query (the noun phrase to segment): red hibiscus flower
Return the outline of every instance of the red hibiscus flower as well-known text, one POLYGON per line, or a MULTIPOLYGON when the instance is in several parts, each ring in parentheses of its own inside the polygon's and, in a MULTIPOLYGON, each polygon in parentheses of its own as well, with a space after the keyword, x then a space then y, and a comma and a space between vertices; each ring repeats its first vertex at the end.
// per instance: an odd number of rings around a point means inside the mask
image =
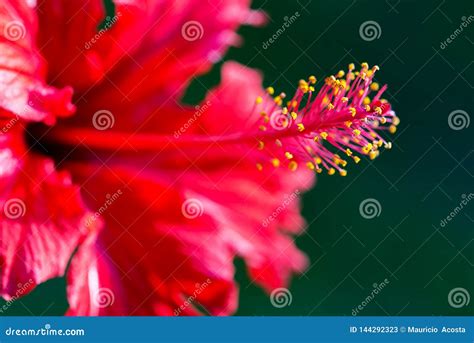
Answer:
POLYGON ((261 24, 263 15, 249 9, 249 0, 199 1, 150 1, 114 0, 115 12, 107 16, 101 1, 5 0, 0 5, 0 209, 0 295, 7 299, 14 297, 20 284, 37 284, 64 274, 72 256, 67 274, 69 315, 229 315, 237 309, 237 297, 233 261, 236 256, 245 258, 252 279, 268 291, 288 285, 290 274, 304 270, 307 258, 294 246, 291 236, 304 230, 304 221, 300 214, 299 195, 313 185, 315 172, 346 174, 344 155, 358 163, 361 153, 375 159, 381 146, 391 147, 375 129, 395 130, 398 120, 372 79, 376 69, 364 64, 358 73, 353 68, 326 79, 319 92, 315 91, 316 78, 301 81, 293 98, 262 89, 260 73, 233 62, 224 63, 221 82, 197 108, 179 102, 191 79, 209 70, 229 46, 239 42, 234 30, 241 24, 261 24))

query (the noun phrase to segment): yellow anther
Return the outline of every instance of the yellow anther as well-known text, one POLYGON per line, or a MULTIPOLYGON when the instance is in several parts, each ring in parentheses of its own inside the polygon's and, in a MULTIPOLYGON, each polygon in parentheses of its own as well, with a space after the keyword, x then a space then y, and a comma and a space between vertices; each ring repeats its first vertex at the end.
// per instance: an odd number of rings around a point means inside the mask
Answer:
POLYGON ((354 135, 359 136, 361 133, 361 131, 357 129, 356 129, 354 130, 353 131, 354 135))
POLYGON ((317 168, 316 171, 318 174, 322 173, 323 170, 321 168, 317 168))
POLYGON ((267 129, 264 125, 260 125, 259 128, 261 131, 266 131, 267 129))
POLYGON ((336 107, 331 103, 329 103, 327 107, 329 110, 332 110, 336 107))
POLYGON ((342 97, 341 100, 343 103, 347 103, 349 99, 346 97, 342 97))
POLYGON ((345 124, 349 129, 352 125, 352 122, 350 121, 346 121, 345 124))
POLYGON ((270 120, 271 119, 267 116, 265 116, 264 119, 264 123, 267 124, 270 120))
POLYGON ((286 115, 287 113, 288 115, 288 108, 286 107, 285 106, 282 110, 282 114, 286 115))
POLYGON ((318 81, 317 80, 315 76, 310 76, 309 78, 309 82, 312 84, 314 84, 318 81))
POLYGON ((261 163, 257 163, 256 166, 259 171, 262 171, 263 169, 263 165, 261 163))
POLYGON ((373 82, 370 86, 370 89, 373 91, 378 91, 379 89, 379 84, 377 82, 373 82))
POLYGON ((388 120, 384 117, 380 118, 380 120, 381 124, 385 124, 387 121, 388 120))
POLYGON ((369 157, 372 161, 373 160, 378 156, 378 151, 372 151, 369 153, 369 157))
POLYGON ((366 111, 369 112, 371 111, 371 109, 370 105, 366 105, 365 108, 366 111))
POLYGON ((372 71, 373 69, 373 72, 379 71, 380 69, 378 65, 374 65, 376 66, 373 66, 372 71))
POLYGON ((356 117, 354 116, 358 113, 357 112, 356 108, 352 107, 351 108, 350 106, 349 111, 352 117, 356 117))
POLYGON ((393 134, 396 132, 397 128, 395 125, 391 125, 389 128, 389 132, 393 134))
POLYGON ((354 63, 350 63, 348 66, 348 69, 351 71, 355 69, 355 67, 354 63))
POLYGON ((375 113, 379 115, 383 114, 382 113, 382 109, 380 107, 376 107, 374 110, 375 113))
POLYGON ((280 160, 277 158, 273 158, 271 162, 274 167, 277 168, 280 166, 280 160))
POLYGON ((311 162, 307 162, 306 164, 307 168, 311 170, 315 170, 315 165, 311 162))
POLYGON ((263 141, 259 141, 258 144, 258 150, 263 150, 265 145, 263 141))
POLYGON ((389 151, 392 147, 392 143, 391 142, 387 142, 384 146, 386 150, 387 148, 389 151))
POLYGON ((291 112, 291 114, 290 114, 293 120, 296 120, 297 116, 297 113, 295 112, 291 112))
POLYGON ((267 113, 264 111, 263 111, 259 114, 263 117, 267 116, 267 113))
POLYGON ((361 67, 364 69, 368 69, 369 67, 368 63, 367 62, 363 62, 362 64, 361 62, 361 67))
POLYGON ((314 159, 315 163, 319 165, 319 164, 323 163, 322 162, 321 158, 317 157, 315 158, 314 159))
POLYGON ((343 169, 339 170, 340 175, 344 177, 345 176, 347 175, 347 171, 343 169))
POLYGON ((370 132, 370 136, 374 138, 378 137, 376 136, 378 135, 374 132, 370 132))
POLYGON ((377 146, 379 147, 383 147, 381 146, 385 143, 381 140, 380 140, 378 141, 377 142, 377 146))
POLYGON ((263 102, 263 98, 260 96, 259 95, 256 99, 256 104, 261 104, 263 102))
POLYGON ((328 171, 329 176, 330 175, 334 175, 336 171, 334 168, 330 168, 328 171))
POLYGON ((314 142, 318 142, 319 141, 319 137, 317 136, 316 136, 313 138, 314 142))
POLYGON ((310 92, 314 92, 315 90, 316 89, 312 86, 310 86, 309 89, 310 92))
POLYGON ((341 160, 340 164, 344 167, 346 167, 347 163, 347 161, 345 160, 341 160))
POLYGON ((336 75, 336 77, 340 78, 344 77, 345 73, 343 70, 340 70, 336 75))
POLYGON ((304 124, 300 123, 297 124, 298 130, 299 132, 303 132, 305 129, 304 124))
POLYGON ((356 164, 360 162, 361 159, 357 156, 354 156, 353 159, 356 164))
POLYGON ((363 101, 363 105, 369 105, 371 103, 371 99, 369 97, 365 97, 363 101))
POLYGON ((396 117, 393 117, 392 121, 393 125, 397 126, 398 125, 400 124, 400 120, 399 118, 395 116, 396 117))
POLYGON ((348 148, 347 147, 346 151, 345 151, 347 156, 352 156, 353 152, 348 148))
POLYGON ((282 99, 281 96, 277 96, 274 98, 274 102, 279 105, 283 104, 282 103, 282 99))
POLYGON ((269 95, 273 95, 275 91, 273 87, 268 87, 266 90, 269 95))
POLYGON ((327 139, 328 135, 329 134, 325 132, 321 132, 320 136, 325 140, 327 139))
POLYGON ((286 158, 291 160, 292 158, 293 160, 293 155, 289 152, 285 152, 285 156, 286 158))
POLYGON ((298 166, 297 162, 293 161, 291 161, 288 166, 288 167, 290 170, 291 171, 296 171, 296 170, 298 166))

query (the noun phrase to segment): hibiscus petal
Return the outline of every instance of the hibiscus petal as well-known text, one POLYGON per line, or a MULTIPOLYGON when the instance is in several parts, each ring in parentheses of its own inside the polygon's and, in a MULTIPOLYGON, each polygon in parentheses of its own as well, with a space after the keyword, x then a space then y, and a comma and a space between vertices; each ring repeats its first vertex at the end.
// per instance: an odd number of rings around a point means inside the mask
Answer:
POLYGON ((203 1, 191 0, 155 0, 151 1, 115 0, 115 16, 105 17, 102 1, 74 2, 63 0, 45 0, 40 3, 39 10, 41 25, 40 41, 45 45, 43 52, 51 66, 50 78, 58 85, 73 85, 75 89, 95 96, 84 104, 83 115, 92 114, 106 107, 118 116, 123 117, 133 113, 130 123, 138 123, 142 117, 149 115, 166 100, 179 98, 191 79, 205 72, 224 54, 228 47, 239 43, 235 30, 243 23, 255 24, 263 21, 262 15, 249 9, 250 0, 203 1), (104 23, 102 29, 98 29, 100 22, 104 23))
POLYGON ((105 223, 105 229, 99 236, 92 256, 88 248, 73 259, 68 279, 68 294, 71 307, 69 315, 194 315, 202 312, 214 315, 224 315, 235 312, 237 298, 236 287, 233 281, 234 272, 232 263, 233 255, 207 215, 193 220, 182 215, 181 206, 184 200, 176 191, 157 177, 146 173, 137 174, 137 170, 118 166, 70 165, 77 179, 85 180, 83 186, 89 205, 97 209, 105 223), (88 178, 94 172, 94 177, 88 178))
POLYGON ((85 219, 87 212, 80 198, 78 188, 71 184, 69 174, 55 172, 53 161, 34 154, 27 153, 23 144, 21 133, 13 130, 7 134, 0 137, 0 296, 9 299, 17 294, 19 288, 26 284, 32 286, 43 282, 51 278, 63 275, 67 264, 74 250, 90 230, 94 230, 95 226, 85 227, 85 219))
POLYGON ((37 19, 33 6, 27 5, 32 2, 16 0, 8 0, 0 2, 0 108, 9 112, 2 112, 1 116, 18 117, 31 121, 42 121, 53 124, 55 116, 71 114, 75 109, 71 103, 72 89, 68 88, 60 90, 47 86, 44 81, 45 73, 45 66, 39 54, 35 44, 37 29, 37 19))

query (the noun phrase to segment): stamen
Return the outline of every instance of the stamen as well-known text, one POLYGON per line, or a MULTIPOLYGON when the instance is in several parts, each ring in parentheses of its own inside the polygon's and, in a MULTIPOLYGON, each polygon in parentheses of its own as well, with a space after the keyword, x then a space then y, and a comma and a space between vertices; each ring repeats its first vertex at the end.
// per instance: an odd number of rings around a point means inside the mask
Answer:
MULTIPOLYGON (((268 128, 264 135, 276 139, 277 145, 285 150, 272 151, 271 155, 282 154, 281 158, 269 157, 269 161, 274 165, 280 165, 280 160, 287 161, 289 170, 296 170, 299 163, 303 163, 309 169, 319 173, 325 168, 329 175, 333 175, 338 171, 341 176, 347 175, 347 171, 341 168, 347 166, 347 162, 334 152, 341 151, 357 164, 361 159, 356 154, 367 155, 369 159, 374 159, 380 155, 379 148, 391 149, 391 143, 386 141, 376 130, 394 133, 399 122, 389 103, 381 97, 386 88, 373 81, 375 74, 379 69, 378 65, 371 68, 364 61, 359 71, 354 72, 355 64, 349 64, 348 72, 340 71, 335 75, 326 78, 317 95, 313 86, 316 82, 316 76, 309 76, 308 81, 300 80, 295 94, 291 100, 287 102, 287 107, 281 108, 284 92, 274 98, 274 103, 270 113, 279 113, 287 119, 286 125, 277 129, 273 128, 268 128)), ((268 101, 260 104, 266 112, 270 106, 268 101)), ((275 91, 270 86, 266 92, 271 95, 275 91)))

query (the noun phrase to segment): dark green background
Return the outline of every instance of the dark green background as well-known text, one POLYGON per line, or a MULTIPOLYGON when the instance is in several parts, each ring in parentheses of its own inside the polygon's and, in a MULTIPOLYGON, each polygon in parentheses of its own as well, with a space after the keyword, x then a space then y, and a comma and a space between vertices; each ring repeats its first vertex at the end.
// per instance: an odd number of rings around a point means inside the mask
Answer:
MULTIPOLYGON (((388 279, 390 283, 359 315, 473 315, 473 299, 468 306, 456 309, 448 305, 448 292, 455 287, 463 287, 474 297, 473 265, 474 261, 473 201, 443 229, 439 224, 460 202, 462 194, 473 193, 474 157, 472 153, 473 124, 464 130, 454 131, 448 125, 448 115, 455 110, 464 110, 472 117, 474 113, 473 83, 474 22, 443 51, 439 45, 462 23, 461 17, 473 15, 474 4, 472 0, 431 1, 425 0, 355 0, 334 1, 302 0, 254 1, 253 7, 265 9, 272 18, 265 28, 241 28, 245 43, 240 49, 232 49, 227 57, 263 71, 266 84, 288 93, 292 92, 298 80, 314 73, 319 79, 345 68, 349 62, 376 64, 382 66, 376 80, 389 84, 388 98, 402 120, 391 151, 385 152, 375 161, 366 161, 350 168, 348 177, 321 176, 315 189, 304 197, 304 215, 310 224, 307 233, 297 239, 298 246, 310 256, 312 266, 304 275, 294 278, 291 286, 292 304, 282 309, 274 308, 263 291, 251 283, 244 270, 242 261, 238 261, 238 278, 241 290, 239 315, 348 315, 371 293, 373 284, 388 279), (358 205, 366 198, 376 198, 383 208, 380 216, 370 220, 361 218, 358 205), (368 19, 378 22, 382 30, 380 38, 370 42, 362 40, 359 34, 359 26, 368 19), (297 10, 301 17, 266 50, 261 47, 284 23, 284 17, 293 15, 297 10)), ((61 315, 67 307, 63 280, 53 280, 39 287, 29 296, 17 302, 7 311, 6 315, 61 315)), ((220 64, 211 73, 194 82, 186 98, 189 103, 202 98, 206 89, 218 82, 220 64)))

